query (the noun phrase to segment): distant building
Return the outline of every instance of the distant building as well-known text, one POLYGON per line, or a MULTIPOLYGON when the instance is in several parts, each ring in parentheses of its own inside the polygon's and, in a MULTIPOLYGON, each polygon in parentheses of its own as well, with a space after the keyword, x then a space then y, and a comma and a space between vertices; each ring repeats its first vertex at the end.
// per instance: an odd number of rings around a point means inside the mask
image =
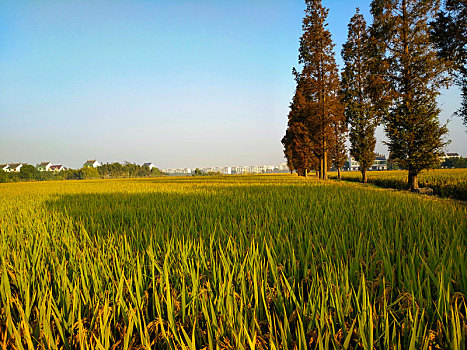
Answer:
POLYGON ((233 168, 235 174, 240 174, 257 173, 261 173, 263 167, 261 166, 238 166, 233 168))
POLYGON ((37 164, 36 168, 38 169, 36 170, 43 171, 49 171, 51 166, 52 166, 52 163, 50 162, 42 162, 38 164, 37 164))
POLYGON ((387 170, 387 160, 385 156, 377 153, 375 153, 375 159, 371 168, 371 170, 375 170, 379 171, 383 170, 387 170))
POLYGON ((93 167, 95 168, 100 166, 100 163, 96 160, 88 160, 83 164, 83 168, 86 167, 93 167))
POLYGON ((22 164, 24 163, 10 163, 12 164, 8 164, 8 171, 11 172, 19 172, 22 166, 26 164, 27 163, 22 164))
POLYGON ((287 163, 282 163, 277 166, 277 172, 288 172, 291 170, 288 167, 287 163))
POLYGON ((4 170, 2 171, 8 172, 9 170, 9 165, 7 164, 0 164, 0 170, 4 170))
POLYGON ((225 175, 231 175, 232 173, 232 168, 227 166, 228 167, 222 167, 221 169, 221 173, 225 175))
POLYGON ((446 157, 449 158, 457 158, 461 156, 457 153, 446 153, 446 157))
POLYGON ((270 173, 288 173, 289 169, 286 163, 281 163, 283 164, 275 165, 271 165, 249 166, 236 166, 231 168, 231 174, 247 174, 270 173))
POLYGON ((58 172, 65 170, 67 169, 62 165, 52 165, 49 167, 49 171, 58 172))
POLYGON ((191 174, 192 172, 191 168, 178 168, 174 169, 170 168, 162 171, 168 174, 180 175, 184 175, 191 174))
POLYGON ((142 164, 143 167, 148 167, 151 171, 154 167, 155 168, 157 167, 151 162, 146 163, 142 164))
POLYGON ((355 160, 353 156, 349 156, 348 160, 345 162, 344 166, 344 170, 349 171, 359 171, 360 169, 360 164, 355 160))
MULTIPOLYGON (((286 163, 283 163, 279 165, 270 165, 248 166, 219 166, 213 167, 195 168, 205 174, 210 173, 219 173, 224 175, 241 174, 273 173, 288 173, 289 169, 286 163)), ((179 168, 175 169, 169 168, 162 171, 166 173, 172 175, 182 175, 191 174, 196 170, 188 168, 179 168)))
POLYGON ((445 153, 445 154, 439 157, 441 162, 442 162, 447 159, 454 158, 458 158, 461 156, 457 153, 445 153))
POLYGON ((229 175, 232 174, 232 168, 230 167, 210 167, 206 168, 200 168, 201 172, 206 173, 220 173, 225 175, 229 175))
MULTIPOLYGON (((377 171, 387 170, 387 160, 385 156, 377 153, 375 153, 375 159, 372 165, 368 170, 377 171)), ((349 171, 360 171, 360 164, 355 160, 353 156, 349 155, 349 159, 345 162, 344 166, 344 170, 349 171)))

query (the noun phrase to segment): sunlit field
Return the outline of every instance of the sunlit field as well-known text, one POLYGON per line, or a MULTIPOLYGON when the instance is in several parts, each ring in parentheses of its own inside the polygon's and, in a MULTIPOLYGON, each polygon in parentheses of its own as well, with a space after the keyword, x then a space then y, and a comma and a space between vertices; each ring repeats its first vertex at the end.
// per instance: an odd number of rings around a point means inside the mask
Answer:
POLYGON ((313 178, 304 179, 294 175, 191 177, 117 180, 73 181, 0 184, 1 279, 0 342, 5 348, 54 349, 151 349, 281 349, 332 348, 463 349, 467 327, 466 319, 467 263, 466 254, 467 208, 464 202, 383 189, 342 181, 321 182, 313 178))
MULTIPOLYGON (((422 171, 419 177, 419 183, 421 187, 428 187, 432 188, 435 194, 442 197, 447 197, 467 201, 467 169, 434 169, 422 171)), ((372 183, 378 186, 382 187, 400 189, 408 189, 407 181, 408 171, 396 170, 398 171, 368 171, 367 174, 368 183, 372 183)), ((361 172, 352 171, 352 172, 342 172, 342 179, 349 181, 361 181, 361 172)), ((337 178, 337 173, 331 173, 331 178, 337 178)))

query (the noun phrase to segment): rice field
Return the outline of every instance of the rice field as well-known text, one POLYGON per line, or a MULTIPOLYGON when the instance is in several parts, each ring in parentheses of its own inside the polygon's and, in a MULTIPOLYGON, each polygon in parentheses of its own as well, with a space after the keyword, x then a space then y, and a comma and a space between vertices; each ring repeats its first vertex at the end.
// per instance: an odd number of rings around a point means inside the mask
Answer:
MULTIPOLYGON (((447 197, 460 200, 467 201, 467 169, 434 169, 421 172, 419 176, 419 183, 420 187, 429 187, 433 189, 435 195, 443 197, 447 197)), ((368 182, 384 188, 404 189, 408 189, 407 181, 408 171, 397 170, 395 171, 368 171, 367 176, 368 182)), ((342 172, 342 180, 357 182, 361 181, 361 173, 353 171, 351 172, 342 172)), ((330 177, 337 178, 337 173, 333 173, 330 177)))
POLYGON ((467 236, 467 206, 463 202, 379 189, 348 182, 321 182, 313 178, 304 179, 293 175, 196 177, 46 182, 0 184, 0 275, 0 344, 7 349, 327 349, 464 349, 467 330, 466 312, 467 272, 466 244, 467 236))

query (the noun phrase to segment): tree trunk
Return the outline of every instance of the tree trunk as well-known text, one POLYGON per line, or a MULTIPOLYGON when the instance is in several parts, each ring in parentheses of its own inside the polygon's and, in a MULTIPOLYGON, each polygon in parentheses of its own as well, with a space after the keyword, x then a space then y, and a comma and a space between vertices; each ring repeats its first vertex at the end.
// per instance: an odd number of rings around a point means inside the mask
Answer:
POLYGON ((361 172, 362 174, 362 183, 367 183, 367 173, 366 169, 362 168, 361 172))
POLYGON ((320 162, 319 175, 319 179, 323 179, 323 158, 320 158, 320 162))
POLYGON ((324 141, 324 145, 325 151, 324 149, 323 164, 323 179, 326 180, 328 179, 327 168, 327 154, 326 145, 326 141, 324 141))
POLYGON ((337 167, 338 177, 337 176, 338 180, 341 180, 341 170, 342 169, 338 168, 337 167))
POLYGON ((409 174, 409 181, 410 189, 413 191, 418 190, 418 174, 410 173, 409 174))
POLYGON ((308 171, 309 170, 305 169, 305 178, 309 177, 308 176, 308 171))
POLYGON ((419 189, 418 180, 418 173, 416 173, 409 171, 408 182, 411 190, 413 191, 419 189))

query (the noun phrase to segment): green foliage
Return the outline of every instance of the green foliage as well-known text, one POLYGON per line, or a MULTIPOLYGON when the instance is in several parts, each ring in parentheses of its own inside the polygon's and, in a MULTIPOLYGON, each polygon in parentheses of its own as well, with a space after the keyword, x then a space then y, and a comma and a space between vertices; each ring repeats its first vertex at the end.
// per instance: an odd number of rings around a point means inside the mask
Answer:
POLYGON ((44 171, 39 171, 36 179, 41 181, 45 181, 58 180, 64 179, 61 173, 62 172, 44 171))
POLYGON ((9 182, 30 181, 37 181, 54 180, 59 179, 58 174, 53 172, 42 172, 38 170, 33 165, 26 164, 21 167, 19 172, 8 172, 0 171, 0 182, 9 182))
POLYGON ((332 126, 335 128, 334 135, 334 139, 329 151, 330 157, 333 165, 340 173, 340 170, 344 165, 348 157, 347 154, 347 150, 345 145, 347 134, 347 128, 343 120, 341 120, 332 126))
POLYGON ((79 180, 81 179, 80 174, 80 170, 70 169, 68 169, 62 172, 62 174, 63 178, 67 180, 79 180))
POLYGON ((463 118, 464 125, 467 125, 467 24, 467 2, 464 0, 446 0, 444 10, 439 12, 435 21, 431 22, 432 28, 431 32, 432 38, 438 47, 438 53, 441 57, 450 61, 456 82, 461 89, 462 102, 461 107, 456 114, 463 118))
POLYGON ((375 71, 380 62, 374 42, 374 38, 370 37, 364 18, 357 9, 356 14, 352 17, 348 26, 348 36, 347 41, 343 46, 342 55, 345 65, 342 75, 341 86, 341 94, 345 109, 345 117, 350 126, 349 136, 351 145, 350 150, 351 154, 360 165, 362 170, 362 181, 366 183, 366 171, 373 164, 375 156, 374 152, 376 143, 375 132, 382 113, 382 100, 384 89, 384 83, 375 71))
POLYGON ((83 167, 79 172, 80 179, 97 179, 101 176, 100 175, 97 169, 93 167, 83 167))
POLYGON ((389 159, 387 161, 387 170, 398 170, 402 169, 393 161, 395 160, 389 159))
POLYGON ((0 183, 3 183, 8 182, 8 173, 3 170, 0 169, 0 183))
POLYGON ((213 171, 207 172, 203 172, 198 168, 196 168, 192 174, 192 176, 221 176, 222 174, 221 172, 217 171, 218 172, 213 171))
POLYGON ((151 170, 150 168, 150 175, 153 176, 159 176, 163 175, 163 173, 160 169, 156 168, 152 168, 151 170))
POLYGON ((457 157, 453 158, 447 158, 441 163, 441 167, 446 168, 467 168, 467 158, 461 157, 457 157))
POLYGON ((144 180, 95 181, 91 183, 40 182, 10 185, 2 183, 0 194, 0 281, 0 343, 6 348, 110 348, 118 343, 117 348, 199 349, 204 348, 256 349, 359 348, 399 349, 422 348, 461 348, 465 340, 467 277, 466 245, 467 215, 466 206, 455 202, 426 199, 410 193, 382 191, 347 183, 324 183, 288 175, 208 178, 163 178, 144 180))
POLYGON ((380 48, 384 53, 386 65, 381 66, 380 74, 386 77, 391 89, 392 98, 389 112, 385 117, 385 127, 388 138, 388 146, 391 158, 401 167, 409 170, 409 184, 413 189, 418 187, 417 176, 420 171, 437 166, 439 157, 443 152, 443 148, 446 144, 444 137, 447 133, 447 128, 439 124, 438 116, 439 112, 436 99, 439 94, 439 89, 447 84, 445 62, 438 57, 436 50, 430 39, 428 23, 439 8, 437 1, 412 0, 372 0, 372 12, 374 19, 372 30, 374 37, 386 46, 380 48))
POLYGON ((196 168, 194 172, 193 171, 192 176, 201 176, 203 174, 201 170, 198 168, 196 168))
POLYGON ((87 179, 110 178, 127 178, 150 177, 160 176, 164 174, 157 168, 150 169, 149 167, 128 163, 123 164, 117 163, 113 163, 111 164, 104 164, 98 168, 86 167, 79 169, 69 169, 58 172, 46 171, 39 171, 31 165, 26 165, 21 168, 19 173, 7 173, 1 170, 0 177, 0 182, 7 182, 28 181, 35 180, 39 181, 58 180, 76 180, 87 179))
POLYGON ((19 179, 27 181, 32 180, 38 180, 40 177, 40 172, 32 165, 26 164, 21 167, 18 175, 19 179))
POLYGON ((161 171, 156 168, 151 169, 147 166, 142 166, 135 164, 127 162, 123 164, 117 162, 113 163, 109 163, 103 164, 97 168, 100 176, 104 178, 130 178, 145 177, 158 176, 162 175, 161 171))

